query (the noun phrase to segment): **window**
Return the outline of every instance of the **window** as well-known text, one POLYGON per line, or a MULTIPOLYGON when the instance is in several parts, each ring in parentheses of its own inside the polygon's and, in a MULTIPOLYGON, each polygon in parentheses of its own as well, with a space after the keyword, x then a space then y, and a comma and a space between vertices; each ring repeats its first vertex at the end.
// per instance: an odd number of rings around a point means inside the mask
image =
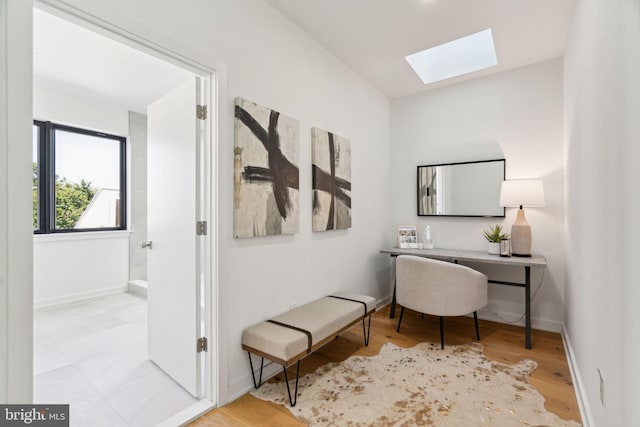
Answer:
POLYGON ((406 60, 420 78, 425 85, 491 67, 498 64, 491 28, 485 30, 406 56, 406 60))
POLYGON ((33 121, 33 225, 35 233, 69 232, 126 229, 126 169, 125 138, 49 122, 33 121))

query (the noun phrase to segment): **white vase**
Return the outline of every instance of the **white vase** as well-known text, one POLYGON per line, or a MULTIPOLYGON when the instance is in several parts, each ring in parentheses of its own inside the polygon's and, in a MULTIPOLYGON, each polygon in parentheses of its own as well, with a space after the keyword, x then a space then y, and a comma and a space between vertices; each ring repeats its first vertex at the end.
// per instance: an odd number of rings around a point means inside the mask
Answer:
POLYGON ((498 242, 488 242, 488 252, 489 254, 498 255, 500 254, 500 243, 498 242))

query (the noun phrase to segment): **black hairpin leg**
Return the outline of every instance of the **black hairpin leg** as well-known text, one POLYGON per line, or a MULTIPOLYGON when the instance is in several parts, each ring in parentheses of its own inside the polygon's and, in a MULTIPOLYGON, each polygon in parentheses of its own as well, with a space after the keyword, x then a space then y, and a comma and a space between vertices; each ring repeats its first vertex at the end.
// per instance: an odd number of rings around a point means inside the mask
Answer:
POLYGON ((297 401, 298 384, 299 380, 299 376, 300 360, 297 361, 296 375, 295 390, 293 400, 292 398, 289 385, 289 382, 287 374, 287 369, 284 365, 283 368, 284 374, 290 403, 292 408, 296 405, 297 401))
POLYGON ((475 329, 476 333, 476 337, 479 342, 480 339, 478 322, 477 311, 474 311, 473 313, 474 317, 475 329))
POLYGON ((439 319, 440 321, 440 327, 441 345, 441 349, 444 349, 444 317, 442 316, 441 315, 439 319))
POLYGON ((400 312, 399 319, 397 327, 397 332, 399 332, 401 323, 403 318, 404 310, 404 306, 401 306, 401 310, 400 312))
POLYGON ((363 330, 364 340, 365 346, 368 346, 370 337, 371 323, 371 315, 369 315, 368 325, 368 329, 365 325, 365 319, 364 316, 362 322, 363 326, 363 330))
POLYGON ((255 378, 255 373, 253 369, 251 354, 250 352, 247 352, 248 354, 250 365, 251 372, 254 386, 254 388, 258 389, 261 385, 262 381, 263 366, 264 364, 264 358, 261 358, 261 362, 259 379, 257 382, 255 378))

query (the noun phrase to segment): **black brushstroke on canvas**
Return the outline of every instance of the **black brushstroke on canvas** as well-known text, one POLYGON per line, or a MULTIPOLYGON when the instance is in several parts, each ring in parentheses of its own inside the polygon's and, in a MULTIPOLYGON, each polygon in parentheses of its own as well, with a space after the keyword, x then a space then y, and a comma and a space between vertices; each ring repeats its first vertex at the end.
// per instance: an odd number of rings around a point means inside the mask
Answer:
MULTIPOLYGON (((350 196, 346 194, 344 190, 351 190, 351 183, 344 179, 336 177, 335 172, 335 148, 334 135, 328 131, 330 173, 325 172, 315 164, 312 165, 312 171, 313 181, 312 186, 314 190, 321 190, 327 192, 331 195, 331 199, 326 230, 334 229, 335 219, 335 199, 337 198, 343 202, 351 209, 351 200, 350 196)), ((314 210, 319 209, 319 203, 316 197, 314 197, 314 210)))
POLYGON ((334 138, 332 133, 328 133, 329 156, 330 162, 330 173, 331 177, 330 188, 329 194, 330 192, 331 199, 328 218, 327 223, 326 230, 330 230, 334 228, 335 204, 336 189, 335 178, 335 151, 334 138))
MULTIPOLYGON (((312 165, 313 183, 313 189, 328 192, 330 192, 331 185, 330 184, 332 180, 335 180, 336 193, 336 197, 343 202, 347 206, 351 209, 351 197, 343 191, 346 190, 351 191, 351 183, 343 178, 335 177, 332 178, 330 174, 326 172, 314 164, 312 165)), ((317 205, 316 209, 319 209, 317 205)))
POLYGON ((287 214, 291 208, 288 188, 299 189, 299 174, 298 167, 291 163, 283 154, 280 148, 280 138, 277 128, 279 116, 279 112, 271 110, 267 132, 245 109, 236 104, 235 109, 235 117, 245 125, 262 144, 267 151, 268 157, 268 168, 253 166, 244 166, 243 179, 252 182, 267 182, 271 183, 278 211, 283 219, 287 219, 287 214))

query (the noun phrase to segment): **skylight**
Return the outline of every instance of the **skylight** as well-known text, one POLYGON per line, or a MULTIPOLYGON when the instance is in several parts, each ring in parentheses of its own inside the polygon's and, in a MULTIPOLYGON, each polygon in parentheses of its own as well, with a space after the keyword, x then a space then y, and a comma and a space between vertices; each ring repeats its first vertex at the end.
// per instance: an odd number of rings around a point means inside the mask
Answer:
POLYGON ((427 84, 470 73, 497 65, 497 59, 493 42, 491 28, 420 52, 404 57, 423 82, 427 84))

